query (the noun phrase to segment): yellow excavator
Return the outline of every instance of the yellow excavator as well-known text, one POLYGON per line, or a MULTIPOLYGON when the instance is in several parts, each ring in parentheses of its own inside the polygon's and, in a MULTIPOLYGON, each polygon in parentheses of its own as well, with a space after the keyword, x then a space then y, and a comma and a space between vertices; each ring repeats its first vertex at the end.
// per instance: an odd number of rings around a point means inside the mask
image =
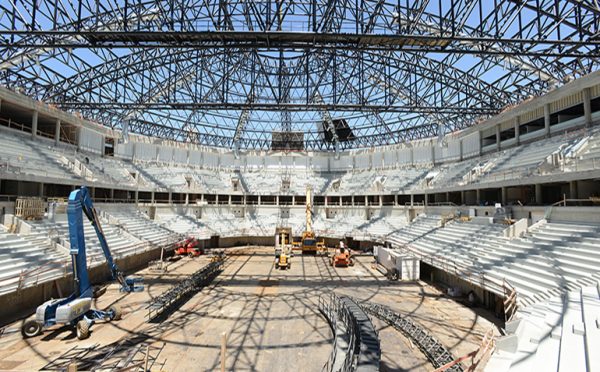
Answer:
POLYGON ((302 254, 315 254, 317 251, 317 242, 315 234, 312 228, 312 189, 309 185, 306 190, 306 225, 305 230, 302 234, 301 244, 302 254))

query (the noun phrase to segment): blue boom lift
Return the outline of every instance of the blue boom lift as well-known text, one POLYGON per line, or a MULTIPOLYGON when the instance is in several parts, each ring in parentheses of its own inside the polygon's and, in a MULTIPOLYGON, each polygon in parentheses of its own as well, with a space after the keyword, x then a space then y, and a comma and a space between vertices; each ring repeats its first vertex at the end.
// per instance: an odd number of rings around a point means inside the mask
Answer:
POLYGON ((120 320, 121 312, 118 307, 112 306, 106 311, 92 309, 92 300, 94 296, 94 289, 90 282, 87 267, 83 215, 84 213, 94 228, 111 273, 112 279, 118 281, 123 292, 133 292, 142 291, 143 287, 135 284, 141 282, 141 278, 125 278, 113 260, 97 215, 87 188, 83 187, 70 193, 67 209, 71 257, 72 261, 75 292, 65 298, 49 300, 38 307, 36 313, 36 318, 25 322, 21 330, 24 337, 33 337, 42 333, 43 329, 58 324, 66 324, 75 327, 78 339, 88 338, 91 325, 98 320, 120 320))

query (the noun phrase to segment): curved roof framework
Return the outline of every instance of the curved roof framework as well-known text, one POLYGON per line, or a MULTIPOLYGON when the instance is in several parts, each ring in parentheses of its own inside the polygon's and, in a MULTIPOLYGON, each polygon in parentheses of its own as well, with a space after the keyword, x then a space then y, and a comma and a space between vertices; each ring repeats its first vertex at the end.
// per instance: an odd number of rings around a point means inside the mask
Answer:
POLYGON ((0 83, 34 97, 118 129, 126 124, 132 132, 222 147, 270 149, 273 132, 303 132, 304 148, 324 150, 384 145, 460 130, 525 99, 542 94, 555 87, 596 70, 599 62, 600 8, 594 0, 434 1, 304 0, 234 1, 182 0, 8 0, 0 3, 0 83), (353 135, 339 137, 335 126, 346 121, 353 135))

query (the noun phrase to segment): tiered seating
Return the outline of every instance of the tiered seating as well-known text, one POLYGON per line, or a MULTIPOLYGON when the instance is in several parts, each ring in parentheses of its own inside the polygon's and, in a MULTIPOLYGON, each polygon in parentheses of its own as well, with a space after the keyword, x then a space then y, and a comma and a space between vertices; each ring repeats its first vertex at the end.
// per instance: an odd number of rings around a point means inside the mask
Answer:
POLYGON ((281 175, 277 174, 272 174, 266 171, 256 171, 252 172, 241 172, 243 176, 244 182, 248 190, 246 191, 254 195, 263 194, 271 194, 279 191, 281 183, 281 175))
POLYGON ((539 166, 549 155, 558 150, 561 145, 573 143, 574 139, 566 139, 562 137, 553 137, 553 138, 524 145, 508 150, 503 151, 498 154, 494 154, 490 161, 494 164, 487 173, 478 179, 479 183, 496 181, 498 177, 512 179, 531 175, 537 170, 539 166))
POLYGON ((42 142, 34 142, 27 138, 20 136, 14 136, 3 133, 0 136, 0 171, 19 174, 60 179, 79 179, 80 177, 71 170, 71 165, 66 157, 54 151, 42 142))
MULTIPOLYGON (((117 227, 110 225, 105 221, 101 221, 104 234, 108 245, 114 258, 120 258, 141 252, 149 247, 138 239, 124 232, 117 227)), ((66 215, 58 215, 55 222, 46 219, 35 221, 30 221, 24 222, 32 226, 32 234, 43 236, 52 236, 56 237, 60 240, 60 244, 67 248, 70 248, 69 239, 68 223, 66 219, 66 215)), ((94 266, 103 263, 105 260, 100 244, 94 229, 89 223, 84 222, 84 232, 86 244, 86 252, 89 264, 94 266)))
POLYGON ((182 214, 161 214, 158 220, 164 227, 179 234, 196 237, 197 238, 206 239, 213 235, 214 231, 200 220, 196 219, 196 217, 192 215, 182 214))
POLYGON ((146 173, 145 178, 149 179, 163 189, 174 190, 183 190, 188 188, 186 176, 190 174, 190 170, 182 167, 166 166, 155 164, 146 164, 143 166, 146 173))
POLYGON ((513 260, 501 266, 494 267, 492 271, 498 274, 502 273, 517 289, 521 295, 527 297, 521 300, 522 304, 527 304, 545 298, 550 294, 571 290, 593 283, 592 275, 598 272, 598 264, 600 264, 600 253, 596 248, 600 243, 600 226, 577 224, 553 223, 542 224, 531 230, 524 238, 509 240, 497 246, 498 250, 514 256, 513 260))
POLYGON ((218 172, 207 170, 195 169, 187 169, 188 174, 192 177, 193 181, 192 187, 201 191, 215 194, 222 193, 228 193, 233 192, 231 180, 233 173, 227 172, 218 172))
POLYGON ((581 160, 587 160, 600 158, 600 131, 597 131, 591 135, 588 141, 586 150, 580 156, 581 160))
POLYGON ((399 246, 402 246, 411 242, 428 233, 439 226, 441 217, 434 215, 420 215, 410 224, 391 232, 387 238, 390 242, 399 246))
POLYGON ((119 225, 132 235, 139 239, 147 241, 156 246, 164 245, 177 239, 179 235, 161 226, 154 221, 151 220, 138 211, 131 207, 117 206, 104 206, 99 208, 118 221, 119 225))
POLYGON ((353 233, 354 236, 363 235, 369 236, 373 238, 385 238, 389 234, 407 225, 406 217, 402 216, 380 216, 382 217, 371 218, 370 220, 360 224, 355 227, 353 233))
POLYGON ((510 331, 507 336, 497 341, 497 348, 485 369, 502 372, 507 371, 592 371, 600 369, 600 359, 597 354, 600 347, 600 329, 598 325, 598 317, 600 313, 600 307, 599 282, 592 285, 571 291, 563 296, 555 296, 520 311, 517 316, 518 320, 508 323, 507 327, 510 331))
POLYGON ((15 234, 8 233, 4 226, 0 225, 0 294, 15 291, 19 285, 23 287, 34 285, 61 277, 65 274, 66 264, 69 260, 69 256, 66 252, 56 248, 51 245, 46 234, 33 234, 26 237, 15 234), (24 275, 20 279, 20 274, 24 275))
POLYGON ((462 183, 464 176, 477 165, 480 159, 470 159, 465 161, 447 164, 434 168, 435 176, 429 181, 429 186, 441 186, 457 184, 462 183))
MULTIPOLYGON (((522 307, 552 295, 593 283, 595 274, 600 263, 600 251, 594 248, 600 245, 600 226, 576 224, 552 223, 540 223, 522 238, 508 239, 502 236, 505 225, 452 222, 443 227, 437 227, 435 223, 420 218, 416 222, 389 236, 387 240, 400 246, 407 245, 410 250, 420 255, 438 260, 436 264, 441 265, 445 262, 452 262, 458 269, 474 274, 482 274, 496 284, 506 280, 517 289, 519 302, 522 307)), ((488 290, 498 291, 497 286, 488 290)))
MULTIPOLYGON (((138 182, 132 175, 132 173, 138 173, 134 168, 129 166, 126 162, 120 160, 105 158, 97 156, 87 156, 77 155, 78 159, 91 171, 93 175, 93 179, 102 182, 109 184, 135 186, 138 182)), ((140 184, 143 184, 142 177, 139 177, 140 184)))

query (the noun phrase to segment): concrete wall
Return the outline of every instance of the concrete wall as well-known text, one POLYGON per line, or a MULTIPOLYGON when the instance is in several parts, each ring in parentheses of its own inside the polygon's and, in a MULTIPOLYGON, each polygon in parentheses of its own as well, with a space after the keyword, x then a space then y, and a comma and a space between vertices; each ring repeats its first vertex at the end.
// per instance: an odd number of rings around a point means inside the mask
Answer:
POLYGON ((502 302, 502 299, 498 296, 492 293, 474 285, 456 276, 421 262, 421 280, 440 286, 445 290, 450 287, 459 289, 463 296, 465 296, 471 291, 473 291, 477 299, 477 303, 478 305, 491 310, 496 310, 498 305, 498 301, 502 302))
POLYGON ((600 224, 600 211, 598 207, 552 207, 548 221, 551 222, 566 221, 593 224, 600 224))

